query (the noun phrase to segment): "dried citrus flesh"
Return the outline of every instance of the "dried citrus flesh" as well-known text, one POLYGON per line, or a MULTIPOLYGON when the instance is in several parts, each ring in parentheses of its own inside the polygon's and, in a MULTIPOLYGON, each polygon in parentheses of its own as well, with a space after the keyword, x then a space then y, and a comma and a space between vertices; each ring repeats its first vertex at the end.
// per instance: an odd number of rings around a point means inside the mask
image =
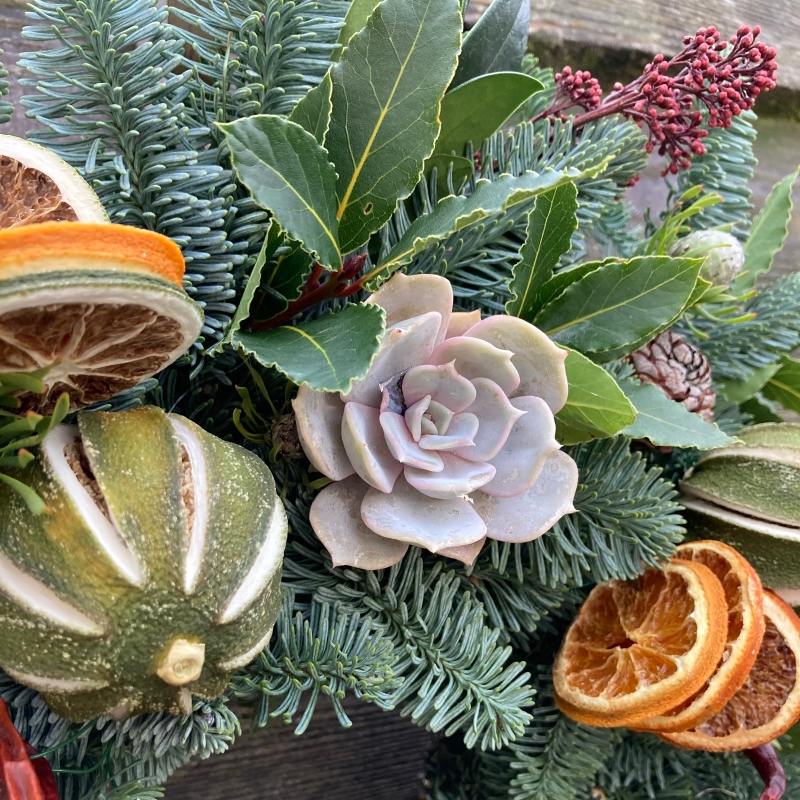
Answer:
POLYGON ((554 665, 553 675, 557 702, 562 711, 580 722, 603 727, 629 725, 673 708, 697 692, 714 671, 722 654, 727 637, 727 605, 721 583, 707 566, 691 561, 674 560, 662 569, 649 569, 635 581, 612 581, 595 587, 567 633, 554 665))
POLYGON ((718 752, 751 749, 766 744, 784 733, 800 719, 800 620, 790 606, 770 591, 765 591, 763 604, 766 621, 766 629, 758 656, 745 682, 721 711, 691 731, 658 735, 666 741, 683 748, 718 752))
POLYGON ((32 372, 45 367, 49 368, 43 380, 47 388, 45 395, 19 395, 24 408, 48 414, 62 392, 69 392, 71 407, 75 409, 109 398, 155 374, 174 361, 190 347, 199 334, 203 321, 202 311, 183 291, 168 281, 135 272, 84 270, 80 271, 41 273, 0 281, 0 372, 32 372))
POLYGON ((99 200, 91 188, 71 166, 47 149, 17 137, 0 135, 0 229, 36 224, 44 222, 81 221, 101 223, 107 221, 107 216, 99 200))
POLYGON ((168 238, 157 233, 115 224, 49 222, 36 225, 0 230, 0 281, 39 272, 96 270, 134 272, 159 277, 181 286, 185 265, 180 248, 168 238))
POLYGON ((708 540, 683 544, 675 553, 678 558, 703 564, 713 571, 722 584, 728 608, 728 639, 717 669, 700 691, 674 709, 636 724, 636 729, 646 731, 677 732, 689 730, 708 719, 723 708, 745 681, 756 659, 761 645, 765 627, 763 608, 763 591, 757 574, 751 565, 736 550, 721 542, 708 540))

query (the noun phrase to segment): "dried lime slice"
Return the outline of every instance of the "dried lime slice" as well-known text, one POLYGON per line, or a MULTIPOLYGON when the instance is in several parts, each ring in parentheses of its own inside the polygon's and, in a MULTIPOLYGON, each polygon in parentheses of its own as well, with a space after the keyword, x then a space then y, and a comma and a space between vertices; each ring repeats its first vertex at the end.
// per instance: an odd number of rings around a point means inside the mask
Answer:
POLYGON ((47 149, 17 137, 0 134, 0 229, 47 222, 75 221, 96 222, 107 222, 108 218, 99 200, 91 188, 71 166, 47 149))
POLYGON ((47 414, 63 391, 68 391, 73 410, 108 398, 157 373, 184 353, 198 337, 203 323, 203 312, 180 287, 185 263, 178 247, 161 235, 118 225, 60 222, 0 230, 0 373, 26 373, 48 368, 44 380, 47 390, 43 396, 19 394, 24 406, 47 414))

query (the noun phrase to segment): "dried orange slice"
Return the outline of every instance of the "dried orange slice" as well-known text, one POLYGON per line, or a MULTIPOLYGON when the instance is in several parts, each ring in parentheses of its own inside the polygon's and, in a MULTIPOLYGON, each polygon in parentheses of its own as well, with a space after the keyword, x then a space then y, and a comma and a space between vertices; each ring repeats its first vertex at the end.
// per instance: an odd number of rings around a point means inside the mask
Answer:
POLYGON ((721 711, 691 731, 658 735, 666 741, 682 748, 718 752, 751 749, 766 744, 784 733, 800 719, 800 621, 790 606, 770 591, 765 591, 763 605, 766 622, 766 629, 758 656, 744 684, 721 711))
POLYGON ((107 216, 99 200, 91 188, 71 166, 47 149, 14 136, 0 135, 0 229, 53 221, 107 222, 107 216))
POLYGON ((746 559, 731 547, 718 541, 707 540, 683 544, 676 552, 676 558, 704 564, 718 577, 725 593, 728 609, 728 640, 716 671, 699 692, 674 709, 636 724, 636 730, 656 732, 680 732, 693 728, 711 717, 723 708, 745 681, 757 657, 764 633, 763 592, 758 575, 746 559))
POLYGON ((696 693, 716 669, 727 639, 727 605, 721 584, 709 568, 697 562, 675 560, 661 569, 650 569, 635 581, 612 581, 595 587, 567 633, 554 663, 553 674, 557 703, 563 712, 579 722, 602 727, 629 725, 673 708, 696 693))
POLYGON ((29 373, 44 370, 45 395, 19 396, 24 406, 47 414, 61 393, 68 391, 73 409, 106 399, 157 373, 184 353, 198 337, 203 323, 202 311, 181 288, 184 263, 180 249, 169 239, 159 234, 119 225, 72 222, 51 222, 0 230, 0 373, 29 373))

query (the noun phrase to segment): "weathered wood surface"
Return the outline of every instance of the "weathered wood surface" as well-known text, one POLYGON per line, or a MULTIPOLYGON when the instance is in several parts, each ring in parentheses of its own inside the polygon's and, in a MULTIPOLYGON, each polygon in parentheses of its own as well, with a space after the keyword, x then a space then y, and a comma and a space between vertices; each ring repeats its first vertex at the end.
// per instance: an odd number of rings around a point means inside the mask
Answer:
MULTIPOLYGON (((740 24, 761 25, 763 33, 760 38, 779 49, 779 85, 800 90, 800 0, 717 0, 713 4, 693 0, 531 0, 531 34, 557 43, 566 42, 606 47, 621 50, 637 50, 647 54, 661 52, 668 54, 677 52, 681 47, 682 37, 700 27, 712 24, 728 35, 736 30, 740 24)), ((473 0, 471 14, 478 15, 490 3, 473 0)))
POLYGON ((178 772, 168 783, 166 800, 331 800, 418 800, 422 795, 425 760, 435 744, 435 737, 402 718, 351 698, 344 705, 353 723, 351 729, 342 729, 327 698, 321 697, 310 727, 301 737, 294 736, 292 727, 280 725, 242 736, 228 753, 189 765, 178 772))

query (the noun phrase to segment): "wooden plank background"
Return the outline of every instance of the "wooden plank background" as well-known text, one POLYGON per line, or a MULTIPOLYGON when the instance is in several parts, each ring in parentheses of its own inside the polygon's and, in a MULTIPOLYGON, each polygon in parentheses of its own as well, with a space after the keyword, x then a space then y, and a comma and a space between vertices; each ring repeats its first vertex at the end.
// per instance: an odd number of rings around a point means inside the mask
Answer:
MULTIPOLYGON (((349 698, 343 703, 353 723, 353 728, 344 729, 340 726, 328 698, 321 697, 308 731, 296 737, 292 728, 276 722, 265 729, 241 737, 226 754, 193 763, 178 772, 168 784, 165 800, 325 800, 418 800, 422 797, 425 761, 435 744, 435 737, 396 714, 382 711, 374 706, 349 698)), ((244 729, 249 723, 246 711, 242 716, 244 729)))
MULTIPOLYGON (((726 35, 732 35, 740 24, 761 25, 763 40, 779 49, 779 85, 796 90, 800 88, 800 0, 717 0, 713 4, 693 0, 531 0, 531 32, 534 37, 557 44, 566 42, 605 47, 618 50, 636 50, 648 54, 673 54, 680 50, 683 36, 693 33, 701 26, 715 25, 726 35)), ((490 3, 481 0, 472 0, 471 15, 475 19, 490 3)))

